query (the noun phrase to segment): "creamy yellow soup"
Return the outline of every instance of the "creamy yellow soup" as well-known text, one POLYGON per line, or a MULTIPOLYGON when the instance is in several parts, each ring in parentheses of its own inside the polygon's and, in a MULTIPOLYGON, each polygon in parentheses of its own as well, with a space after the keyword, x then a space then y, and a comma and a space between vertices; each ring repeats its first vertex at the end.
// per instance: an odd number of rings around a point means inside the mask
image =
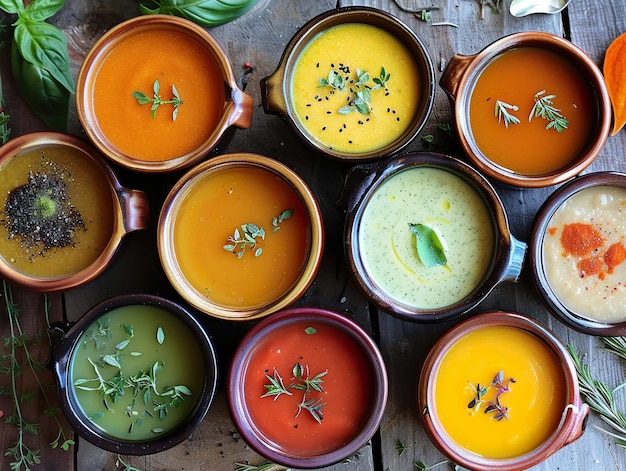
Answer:
POLYGON ((402 171, 385 181, 375 192, 364 208, 358 232, 358 238, 361 258, 368 275, 384 292, 402 303, 420 309, 435 309, 451 305, 469 295, 484 278, 493 256, 494 240, 494 230, 489 211, 481 197, 467 182, 451 172, 431 167, 420 167, 402 171), (437 232, 445 248, 446 264, 427 267, 417 254, 416 239, 408 224, 423 224, 437 232))
POLYGON ((414 59, 407 47, 387 31, 369 24, 349 23, 332 27, 315 37, 305 48, 297 61, 291 84, 292 103, 298 119, 312 139, 333 150, 349 153, 364 153, 384 147, 399 138, 408 128, 414 117, 422 88, 414 59))
POLYGON ((626 249, 625 245, 626 227, 626 189, 608 186, 598 186, 583 190, 568 198, 553 215, 549 223, 547 232, 543 240, 543 265, 547 279, 554 293, 563 305, 582 317, 603 322, 620 322, 626 320, 626 262, 626 249))
POLYGON ((450 347, 435 372, 434 408, 444 430, 460 447, 484 457, 492 459, 504 459, 523 455, 542 445, 557 428, 565 406, 565 380, 558 358, 544 342, 534 335, 521 329, 507 326, 493 326, 473 330, 450 347), (479 383, 485 389, 478 400, 479 383))

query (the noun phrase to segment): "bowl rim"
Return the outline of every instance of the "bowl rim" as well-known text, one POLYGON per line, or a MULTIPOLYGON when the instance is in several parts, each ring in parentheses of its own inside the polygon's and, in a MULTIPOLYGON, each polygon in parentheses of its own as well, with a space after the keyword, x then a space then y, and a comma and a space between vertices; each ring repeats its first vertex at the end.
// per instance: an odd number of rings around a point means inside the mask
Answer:
POLYGON ((551 288, 545 273, 543 261, 543 241, 552 217, 565 201, 574 195, 587 189, 602 186, 616 187, 626 189, 626 173, 611 171, 599 171, 579 176, 566 183, 553 192, 543 204, 535 217, 530 240, 529 261, 534 285, 543 303, 553 315, 566 325, 578 331, 589 335, 600 336, 617 336, 626 335, 626 321, 611 323, 590 319, 577 314, 562 303, 551 288))
POLYGON ((43 292, 50 292, 66 290, 86 283, 96 278, 105 270, 116 253, 127 231, 124 225, 124 218, 120 196, 123 188, 113 170, 99 154, 94 147, 75 136, 64 133, 49 131, 43 131, 24 134, 10 140, 0 148, 0 167, 4 165, 9 161, 27 151, 47 146, 54 146, 69 147, 75 149, 91 161, 97 164, 111 191, 111 203, 113 215, 113 225, 110 238, 101 254, 89 265, 74 273, 52 277, 39 277, 20 272, 13 267, 0 255, 0 275, 21 286, 34 291, 43 292))
POLYGON ((280 80, 281 94, 285 109, 278 112, 294 133, 308 147, 324 156, 341 161, 354 163, 380 160, 403 149, 410 144, 424 127, 433 108, 436 85, 434 67, 426 45, 414 31, 398 18, 390 13, 373 7, 363 6, 345 6, 321 13, 305 23, 287 43, 276 69, 271 75, 261 80, 263 104, 266 113, 271 113, 266 90, 269 86, 268 81, 275 79, 280 80), (301 124, 287 98, 290 94, 290 77, 296 62, 302 51, 320 32, 336 25, 356 22, 369 24, 382 28, 396 36, 401 35, 404 44, 408 48, 418 67, 422 65, 426 70, 420 71, 426 92, 422 97, 421 109, 417 110, 410 127, 395 141, 376 150, 356 153, 340 152, 327 147, 312 138, 301 124))
POLYGON ((589 410, 589 406, 581 401, 578 380, 575 364, 567 349, 552 331, 535 319, 517 312, 496 310, 480 313, 452 327, 440 337, 430 349, 419 373, 417 391, 417 404, 421 422, 428 436, 441 452, 455 462, 465 467, 479 471, 492 471, 496 470, 515 471, 529 468, 543 461, 564 446, 577 438, 582 433, 589 410), (432 382, 446 352, 461 338, 473 331, 490 326, 504 326, 516 328, 528 332, 542 341, 554 353, 562 367, 563 375, 566 385, 565 404, 561 419, 556 429, 542 445, 520 456, 503 459, 488 459, 464 449, 449 438, 437 418, 434 404, 434 389, 432 382))
POLYGON ((453 104, 455 127, 465 153, 473 164, 486 175, 508 185, 525 188, 539 188, 563 183, 579 174, 589 166, 600 153, 609 135, 611 123, 611 105, 606 85, 601 71, 592 59, 578 46, 566 39, 547 32, 535 31, 524 31, 510 34, 496 40, 474 55, 464 56, 470 63, 468 70, 460 79, 457 96, 453 104), (598 123, 597 131, 584 155, 572 160, 566 167, 539 175, 524 175, 508 170, 493 162, 484 155, 472 138, 468 115, 469 103, 476 81, 485 68, 500 54, 519 47, 540 47, 558 52, 570 60, 590 82, 589 90, 594 94, 598 123))
POLYGON ((249 100, 251 109, 251 98, 240 89, 226 52, 207 30, 187 19, 169 15, 153 14, 132 17, 112 27, 99 38, 86 55, 78 71, 76 82, 76 107, 79 120, 89 139, 100 152, 109 159, 122 166, 135 171, 150 173, 172 172, 183 169, 201 161, 216 148, 240 112, 239 102, 249 100), (164 29, 181 32, 191 37, 204 47, 220 69, 224 88, 224 103, 219 120, 214 130, 200 146, 184 155, 161 161, 152 161, 135 158, 124 153, 111 144, 99 127, 93 106, 93 91, 95 79, 106 56, 117 44, 125 38, 147 30, 164 29))
POLYGON ((171 189, 162 206, 157 229, 157 245, 161 264, 169 281, 180 295, 195 308, 204 313, 221 319, 235 321, 251 320, 266 316, 286 307, 300 297, 313 282, 321 265, 325 239, 322 212, 316 197, 308 185, 296 172, 277 160, 258 154, 239 152, 219 156, 197 165, 180 178, 171 189), (308 238, 308 254, 305 258, 300 276, 294 282, 291 287, 276 300, 261 305, 238 308, 213 303, 204 295, 193 288, 186 280, 176 260, 173 233, 177 209, 195 183, 202 180, 205 175, 229 169, 234 166, 239 166, 263 169, 278 176, 291 186, 307 210, 310 226, 308 238))
POLYGON ((283 466, 307 469, 318 468, 335 464, 353 455, 369 441, 376 432, 384 414, 388 396, 388 379, 384 359, 372 337, 355 321, 337 312, 322 308, 303 306, 285 309, 262 320, 246 333, 240 342, 232 358, 227 381, 229 410, 234 423, 239 432, 251 448, 266 458, 283 466), (305 322, 315 321, 326 323, 348 334, 362 349, 364 355, 369 361, 374 379, 372 385, 374 392, 371 407, 372 414, 368 418, 361 431, 354 437, 352 441, 329 453, 307 457, 281 451, 269 445, 255 433, 246 415, 246 410, 243 387, 246 367, 250 357, 260 342, 273 332, 281 329, 286 325, 305 322))
POLYGON ((495 189, 487 179, 469 165, 454 157, 432 152, 421 151, 404 154, 386 161, 371 170, 366 170, 369 176, 362 179, 352 197, 344 225, 345 254, 347 261, 357 285, 366 296, 382 310, 402 319, 417 322, 440 322, 458 317, 473 309, 498 285, 505 280, 516 281, 521 271, 526 244, 517 240, 511 233, 506 210, 495 189), (361 216, 372 196, 385 181, 399 173, 415 167, 429 167, 444 170, 454 174, 470 185, 482 199, 491 217, 494 237, 494 248, 491 262, 482 280, 467 296, 450 305, 439 308, 427 309, 419 309, 401 302, 384 292, 368 274, 359 254, 359 230, 361 216))
POLYGON ((51 347, 50 358, 47 365, 53 372, 58 387, 60 406, 73 429, 83 438, 95 445, 108 451, 132 455, 145 455, 164 451, 184 441, 195 430, 205 417, 213 401, 217 389, 218 371, 216 351, 212 340, 205 327, 184 307, 176 302, 158 295, 136 293, 114 296, 99 302, 92 307, 74 323, 69 323, 69 329, 61 329, 62 338, 51 347), (77 348, 80 337, 92 323, 114 309, 133 305, 142 305, 160 308, 175 316, 187 326, 197 340, 202 352, 204 367, 201 371, 207 376, 196 405, 185 419, 167 434, 150 439, 143 439, 139 441, 131 441, 109 436, 91 425, 80 409, 77 401, 72 392, 74 388, 69 383, 72 358, 77 348))

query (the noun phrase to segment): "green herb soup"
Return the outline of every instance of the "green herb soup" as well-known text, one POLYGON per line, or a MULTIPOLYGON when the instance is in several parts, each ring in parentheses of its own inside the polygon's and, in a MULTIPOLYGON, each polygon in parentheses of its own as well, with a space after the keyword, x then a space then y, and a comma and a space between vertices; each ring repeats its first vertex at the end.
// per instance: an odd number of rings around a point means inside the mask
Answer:
POLYGON ((402 171, 385 181, 374 193, 364 208, 358 232, 358 240, 363 264, 369 276, 385 293, 401 303, 419 309, 436 309, 452 305, 470 294, 484 278, 493 257, 494 230, 489 211, 480 195, 463 179, 448 171, 430 167, 419 167, 402 171), (436 235, 435 242, 430 244, 443 250, 445 258, 436 264, 428 263, 423 253, 421 257, 417 249, 418 235, 411 229, 411 225, 425 226, 436 235))
POLYGON ((167 311, 153 306, 133 305, 116 308, 90 326, 81 337, 72 358, 70 379, 74 387, 77 399, 85 415, 98 427, 108 435, 127 440, 142 440, 154 438, 174 428, 188 416, 194 407, 202 390, 204 368, 200 346, 190 329, 180 320, 167 311))

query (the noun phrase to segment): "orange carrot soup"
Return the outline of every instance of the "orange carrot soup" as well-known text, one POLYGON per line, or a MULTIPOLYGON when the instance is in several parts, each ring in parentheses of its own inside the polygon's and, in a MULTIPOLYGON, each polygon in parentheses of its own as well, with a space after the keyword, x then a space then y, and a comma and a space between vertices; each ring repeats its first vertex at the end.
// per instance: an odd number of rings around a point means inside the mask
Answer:
POLYGON ((361 348, 347 333, 327 323, 295 321, 274 332, 258 346, 247 367, 244 382, 246 405, 254 425, 258 431, 277 447, 290 454, 306 456, 320 455, 333 451, 350 442, 360 430, 367 417, 372 399, 371 395, 373 379, 371 369, 361 348), (288 393, 280 393, 271 388, 272 380, 281 381, 288 393))
POLYGON ((470 103, 470 122, 472 135, 483 154, 493 162, 513 172, 526 175, 541 175, 560 169, 578 156, 590 138, 597 115, 588 83, 580 71, 572 64, 556 53, 545 49, 530 47, 523 47, 508 51, 495 58, 479 76, 472 92, 470 103))
POLYGON ((490 326, 471 331, 452 345, 443 358, 435 374, 434 398, 436 413, 444 430, 454 442, 464 449, 490 459, 505 459, 523 455, 543 444, 557 428, 565 407, 566 397, 564 373, 557 357, 547 344, 534 335, 524 330, 508 326, 490 326))
POLYGON ((141 30, 112 47, 96 73, 94 85, 93 108, 100 129, 113 146, 126 155, 143 161, 163 161, 180 157, 197 148, 210 137, 219 122, 225 98, 222 74, 218 64, 206 48, 187 34, 165 27, 159 30, 141 30), (159 105, 154 110, 152 101, 143 103, 137 98, 136 93, 142 93, 149 99, 154 99, 157 94, 161 100, 169 102, 159 105))
POLYGON ((72 147, 50 145, 27 151, 7 161, 0 169, 0 192, 3 196, 0 200, 0 255, 17 270, 30 276, 53 278, 74 274, 92 264, 105 249, 113 234, 114 199, 110 184, 104 171, 95 161, 72 147))
POLYGON ((192 187, 182 201, 174 225, 174 249, 180 269, 185 277, 194 288, 217 304, 230 307, 257 307, 275 300, 287 292, 297 280, 305 265, 311 228, 307 210, 293 187, 282 178, 271 171, 256 167, 239 166, 220 170, 206 175, 192 187))

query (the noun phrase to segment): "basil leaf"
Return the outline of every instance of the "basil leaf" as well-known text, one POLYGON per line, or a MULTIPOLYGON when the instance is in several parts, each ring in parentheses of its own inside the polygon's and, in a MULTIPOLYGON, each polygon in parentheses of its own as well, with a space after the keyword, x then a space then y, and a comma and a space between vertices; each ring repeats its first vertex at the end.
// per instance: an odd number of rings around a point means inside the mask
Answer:
POLYGON ((11 62, 13 75, 22 96, 31 109, 40 117, 49 128, 56 131, 66 131, 69 106, 70 94, 67 89, 54 79, 50 72, 23 59, 14 43, 11 52, 11 62))
POLYGON ((416 246, 418 255, 423 264, 427 267, 432 267, 447 264, 447 259, 444 250, 443 244, 435 230, 423 224, 413 224, 409 223, 409 228, 416 237, 416 246))
POLYGON ((0 0, 0 8, 9 14, 14 14, 21 13, 24 9, 24 5, 22 0, 0 0))
POLYGON ((235 19, 247 12, 259 0, 148 0, 139 4, 139 11, 143 14, 153 14, 157 13, 166 14, 182 17, 190 20, 202 26, 213 26, 226 23, 235 19))
POLYGON ((30 20, 35 22, 44 21, 57 13, 64 4, 66 0, 33 0, 30 4, 26 6, 22 15, 30 20))

